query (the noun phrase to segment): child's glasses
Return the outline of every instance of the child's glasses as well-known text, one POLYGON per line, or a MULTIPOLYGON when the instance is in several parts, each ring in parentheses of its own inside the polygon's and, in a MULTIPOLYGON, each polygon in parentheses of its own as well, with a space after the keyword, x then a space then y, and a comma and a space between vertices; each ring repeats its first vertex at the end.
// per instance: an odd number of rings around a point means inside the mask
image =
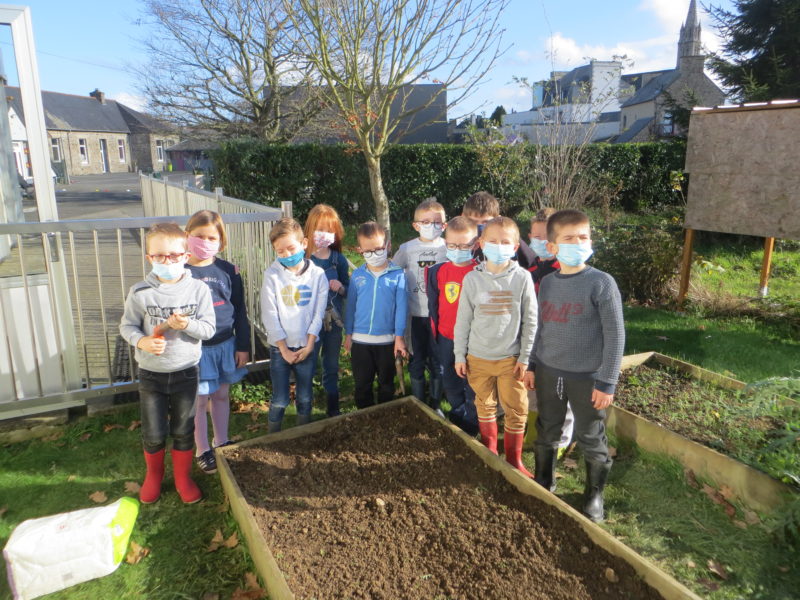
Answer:
POLYGON ((178 262, 186 255, 185 251, 184 253, 165 254, 147 255, 152 261, 156 263, 163 264, 167 262, 174 263, 178 262))
POLYGON ((473 249, 476 240, 474 240, 467 244, 462 244, 446 243, 446 249, 451 250, 462 250, 464 251, 473 249))
POLYGON ((437 229, 443 229, 444 223, 440 221, 433 221, 425 220, 423 221, 415 221, 418 225, 423 226, 428 226, 432 225, 437 229))
POLYGON ((372 256, 381 257, 385 255, 387 248, 383 247, 381 248, 377 248, 373 250, 369 251, 362 251, 361 253, 364 258, 371 258, 372 256))

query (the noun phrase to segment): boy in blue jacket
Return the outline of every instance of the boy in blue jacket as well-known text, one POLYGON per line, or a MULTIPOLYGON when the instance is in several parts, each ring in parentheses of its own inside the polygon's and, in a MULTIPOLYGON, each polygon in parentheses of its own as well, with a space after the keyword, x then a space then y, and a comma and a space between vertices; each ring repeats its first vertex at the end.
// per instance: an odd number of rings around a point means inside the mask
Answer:
POLYGON ((404 340, 407 315, 407 296, 404 270, 388 261, 389 243, 386 237, 386 229, 378 223, 368 222, 361 225, 357 231, 358 249, 366 263, 355 270, 351 276, 344 323, 346 335, 344 345, 345 351, 351 354, 353 375, 355 386, 354 396, 357 408, 363 408, 374 404, 373 384, 376 374, 379 383, 378 403, 391 401, 394 393, 395 355, 408 356, 404 340))

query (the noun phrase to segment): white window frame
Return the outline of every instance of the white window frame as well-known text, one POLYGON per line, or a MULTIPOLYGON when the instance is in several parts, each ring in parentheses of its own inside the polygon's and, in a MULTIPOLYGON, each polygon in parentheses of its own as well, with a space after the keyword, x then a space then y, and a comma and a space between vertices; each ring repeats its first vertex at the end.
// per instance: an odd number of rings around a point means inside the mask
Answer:
POLYGON ((78 142, 79 148, 79 153, 81 160, 81 164, 86 165, 90 164, 89 157, 88 142, 86 138, 79 138, 78 142))
POLYGON ((156 150, 157 162, 162 163, 164 162, 164 144, 163 140, 156 140, 155 142, 156 146, 156 150))
POLYGON ((62 146, 60 138, 51 138, 51 154, 53 162, 63 162, 64 158, 62 146))
POLYGON ((126 158, 125 139, 118 139, 118 155, 120 163, 126 163, 126 158))

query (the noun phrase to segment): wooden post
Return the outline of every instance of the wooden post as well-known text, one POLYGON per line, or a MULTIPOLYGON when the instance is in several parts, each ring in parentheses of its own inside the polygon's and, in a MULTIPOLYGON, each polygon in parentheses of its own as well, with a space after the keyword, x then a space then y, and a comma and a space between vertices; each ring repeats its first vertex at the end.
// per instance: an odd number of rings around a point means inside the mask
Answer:
POLYGON ((284 218, 293 218, 293 206, 292 201, 281 201, 281 208, 282 214, 284 218))
POLYGON ((764 245, 764 254, 763 258, 760 282, 759 294, 762 299, 768 296, 768 284, 771 267, 771 261, 774 247, 775 237, 766 237, 764 245))
POLYGON ((691 272, 692 256, 692 252, 695 230, 687 228, 685 234, 685 238, 681 268, 681 277, 679 291, 677 300, 678 308, 681 308, 687 294, 691 272))

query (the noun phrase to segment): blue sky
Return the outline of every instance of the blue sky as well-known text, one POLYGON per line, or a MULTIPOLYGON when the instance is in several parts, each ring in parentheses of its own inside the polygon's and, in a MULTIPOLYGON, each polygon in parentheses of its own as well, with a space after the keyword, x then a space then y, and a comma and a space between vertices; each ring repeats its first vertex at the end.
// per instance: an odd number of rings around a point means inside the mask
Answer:
MULTIPOLYGON (((466 102, 450 113, 451 118, 473 111, 490 113, 500 103, 507 109, 526 110, 530 104, 529 94, 512 83, 512 76, 528 77, 532 81, 546 78, 552 69, 567 70, 586 63, 589 58, 609 61, 613 55, 626 55, 632 63, 625 71, 632 72, 674 68, 679 28, 686 16, 689 0, 512 0, 502 17, 505 44, 511 46, 489 74, 480 89, 466 102)), ((143 108, 146 102, 126 66, 143 60, 137 40, 147 35, 146 27, 138 23, 141 4, 133 1, 85 0, 29 0, 36 44, 42 89, 81 95, 98 88, 111 97, 136 108, 143 108)), ((4 67, 12 84, 16 84, 9 27, 0 27, 0 46, 4 67)), ((703 44, 710 49, 716 49, 719 43, 703 10, 698 6, 703 27, 703 44)), ((730 8, 733 0, 713 0, 714 5, 730 8)))

